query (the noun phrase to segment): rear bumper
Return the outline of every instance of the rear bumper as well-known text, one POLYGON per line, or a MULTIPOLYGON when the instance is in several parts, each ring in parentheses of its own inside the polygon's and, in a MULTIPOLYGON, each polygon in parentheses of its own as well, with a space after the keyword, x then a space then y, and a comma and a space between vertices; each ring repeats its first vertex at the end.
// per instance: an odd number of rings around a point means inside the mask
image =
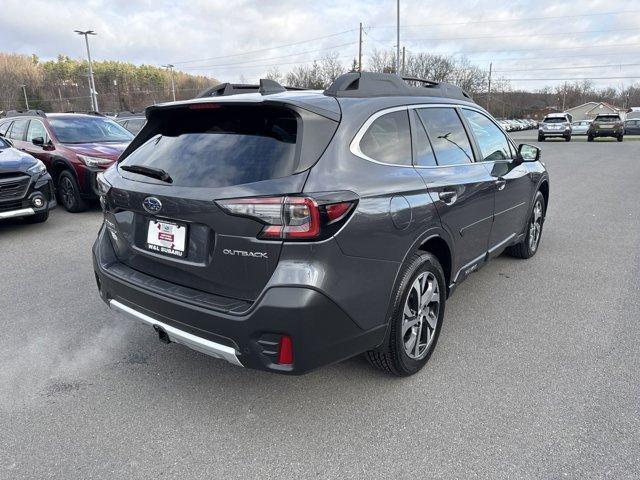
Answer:
POLYGON ((543 130, 539 129, 538 131, 539 135, 541 135, 547 137, 563 137, 571 135, 573 133, 569 130, 543 130))
POLYGON ((158 288, 158 281, 117 262, 108 237, 102 229, 93 247, 94 268, 101 297, 111 308, 139 321, 162 328, 171 340, 236 365, 288 374, 301 374, 322 366, 343 360, 377 346, 384 335, 385 325, 364 331, 335 303, 323 293, 315 289, 301 286, 276 286, 266 289, 255 302, 236 302, 200 292, 189 297, 182 291, 177 293, 167 288, 158 288), (277 347, 280 335, 289 335, 293 343, 293 365, 281 365, 277 363, 277 347))
POLYGON ((621 135, 624 135, 624 131, 621 129, 604 129, 600 128, 598 129, 593 129, 588 132, 588 135, 592 137, 617 137, 621 135))
POLYGON ((238 352, 235 348, 218 343, 189 333, 164 323, 157 319, 144 314, 135 310, 116 300, 111 299, 108 303, 111 309, 125 315, 130 318, 147 324, 153 327, 157 330, 160 329, 166 333, 171 341, 185 345, 193 349, 214 357, 226 360, 228 362, 240 366, 244 366, 238 359, 238 352))

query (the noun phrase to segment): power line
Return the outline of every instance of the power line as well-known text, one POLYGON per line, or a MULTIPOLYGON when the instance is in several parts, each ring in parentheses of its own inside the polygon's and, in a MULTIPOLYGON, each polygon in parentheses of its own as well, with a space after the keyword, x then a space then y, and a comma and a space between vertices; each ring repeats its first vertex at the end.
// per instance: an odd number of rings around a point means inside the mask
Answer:
MULTIPOLYGON (((431 27, 442 26, 468 25, 473 24, 498 23, 503 23, 519 21, 533 21, 555 19, 572 18, 596 16, 617 15, 636 13, 640 12, 640 10, 627 10, 627 11, 592 13, 556 16, 534 17, 521 17, 506 19, 482 20, 462 22, 443 23, 431 24, 418 24, 401 26, 401 28, 431 27)), ((370 26, 369 28, 379 29, 396 28, 396 25, 388 25, 384 26, 370 26)))
MULTIPOLYGON (((322 61, 324 58, 317 58, 313 59, 300 61, 287 62, 283 62, 267 64, 256 64, 244 65, 239 68, 243 68, 241 69, 253 68, 270 67, 274 66, 276 67, 284 65, 294 65, 322 61)), ((355 58, 355 55, 345 55, 343 56, 335 57, 335 59, 342 59, 340 60, 355 58)), ((220 67, 212 67, 212 69, 219 68, 229 68, 225 66, 220 67)), ((202 67, 205 69, 209 69, 209 67, 202 67)))
POLYGON ((616 53, 608 52, 606 53, 599 53, 589 54, 575 55, 553 56, 538 56, 530 57, 526 56, 506 58, 478 59, 474 59, 473 62, 494 62, 498 61, 503 62, 520 61, 541 60, 555 59, 570 58, 591 57, 596 56, 609 56, 613 57, 631 55, 637 56, 639 54, 636 52, 630 52, 616 53))
MULTIPOLYGON (((261 61, 274 60, 278 59, 291 57, 311 53, 315 53, 323 51, 357 44, 359 42, 356 41, 352 42, 336 45, 319 49, 304 51, 273 57, 263 58, 259 60, 261 61)), ((247 60, 233 63, 195 66, 184 67, 180 70, 187 70, 204 69, 214 67, 224 67, 240 65, 254 62, 257 60, 247 60)))
POLYGON ((494 72, 498 73, 515 72, 531 71, 550 70, 565 70, 582 69, 599 68, 614 67, 618 68, 619 67, 640 66, 640 63, 629 63, 627 64, 608 64, 592 65, 574 66, 558 67, 538 68, 517 69, 495 70, 494 72))
POLYGON ((235 57, 259 53, 276 49, 299 45, 323 39, 342 35, 359 30, 355 28, 348 30, 300 41, 287 44, 277 45, 266 48, 234 54, 190 60, 178 61, 171 62, 174 64, 178 64, 193 63, 235 57))
MULTIPOLYGON (((442 41, 461 40, 502 38, 521 37, 531 37, 532 33, 527 33, 525 34, 510 34, 502 35, 480 36, 456 37, 443 37, 421 38, 407 38, 406 41, 442 41)), ((630 31, 640 30, 640 27, 631 27, 629 28, 622 28, 610 29, 594 30, 568 31, 548 33, 535 33, 535 37, 546 36, 562 37, 574 34, 595 33, 630 31)))
MULTIPOLYGON (((546 51, 551 50, 555 51, 560 50, 569 50, 584 49, 588 48, 590 50, 596 48, 610 48, 617 47, 638 46, 640 43, 624 43, 620 44, 596 45, 565 47, 553 47, 541 48, 535 47, 534 51, 546 51)), ((485 52, 502 53, 528 52, 533 51, 531 47, 523 49, 495 50, 485 48, 474 50, 460 50, 452 54, 487 53, 485 52)))
POLYGON ((556 77, 552 78, 506 78, 501 80, 508 81, 555 81, 553 80, 562 81, 573 81, 596 80, 603 80, 626 79, 640 79, 640 75, 636 76, 623 76, 601 77, 595 77, 575 78, 577 77, 559 78, 556 77))

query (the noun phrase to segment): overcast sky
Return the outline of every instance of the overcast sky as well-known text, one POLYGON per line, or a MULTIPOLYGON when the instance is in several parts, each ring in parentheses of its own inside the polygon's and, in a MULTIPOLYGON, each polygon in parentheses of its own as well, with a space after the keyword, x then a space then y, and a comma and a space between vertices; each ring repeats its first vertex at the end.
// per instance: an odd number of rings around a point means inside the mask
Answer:
MULTIPOLYGON (((187 0, 3 0, 0 10, 0 50, 39 56, 46 60, 64 54, 76 58, 85 58, 84 40, 72 32, 76 29, 94 29, 99 35, 90 39, 94 59, 109 59, 157 65, 172 63, 185 72, 207 74, 223 81, 254 80, 275 64, 283 72, 334 51, 346 65, 357 55, 358 22, 365 25, 364 55, 375 49, 394 49, 395 43, 396 0, 187 0)), ((550 79, 577 79, 591 77, 632 77, 593 80, 598 85, 622 86, 640 81, 640 0, 534 0, 530 1, 478 0, 434 1, 401 0, 401 43, 408 51, 465 55, 473 62, 487 69, 492 60, 495 74, 512 80, 512 87, 535 88, 564 82, 550 79)))

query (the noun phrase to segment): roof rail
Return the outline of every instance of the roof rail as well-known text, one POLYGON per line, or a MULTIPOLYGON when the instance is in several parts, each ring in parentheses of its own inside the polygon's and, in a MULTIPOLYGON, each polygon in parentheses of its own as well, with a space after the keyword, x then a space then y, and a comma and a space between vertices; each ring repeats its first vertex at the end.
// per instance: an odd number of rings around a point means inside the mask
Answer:
POLYGON ((35 116, 46 117, 46 115, 44 111, 40 110, 11 110, 6 112, 5 116, 7 117, 28 116, 35 116))
POLYGON ((100 116, 104 117, 105 115, 99 112, 93 111, 77 111, 69 110, 64 112, 64 113, 79 114, 92 115, 96 116, 100 116))
POLYGON ((449 83, 410 77, 401 77, 395 74, 368 72, 341 74, 324 92, 326 96, 360 98, 383 96, 429 96, 449 98, 468 101, 473 101, 470 96, 459 87, 449 83), (421 87, 410 86, 407 82, 423 83, 421 87))
POLYGON ((259 79, 259 85, 249 84, 240 84, 222 83, 210 88, 206 89, 196 96, 195 98, 203 98, 219 96, 225 96, 250 93, 259 93, 263 95, 267 95, 284 92, 288 90, 306 90, 302 88, 282 86, 277 81, 269 79, 259 79))

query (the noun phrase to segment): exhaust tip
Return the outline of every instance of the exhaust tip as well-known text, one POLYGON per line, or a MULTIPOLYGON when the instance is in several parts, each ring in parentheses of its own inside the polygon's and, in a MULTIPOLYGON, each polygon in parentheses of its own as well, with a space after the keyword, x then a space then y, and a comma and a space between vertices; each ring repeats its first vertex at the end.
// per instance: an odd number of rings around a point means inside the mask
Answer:
POLYGON ((168 344, 172 342, 171 341, 168 334, 167 333, 163 328, 156 324, 156 325, 153 326, 154 330, 158 333, 159 340, 164 343, 168 344))

